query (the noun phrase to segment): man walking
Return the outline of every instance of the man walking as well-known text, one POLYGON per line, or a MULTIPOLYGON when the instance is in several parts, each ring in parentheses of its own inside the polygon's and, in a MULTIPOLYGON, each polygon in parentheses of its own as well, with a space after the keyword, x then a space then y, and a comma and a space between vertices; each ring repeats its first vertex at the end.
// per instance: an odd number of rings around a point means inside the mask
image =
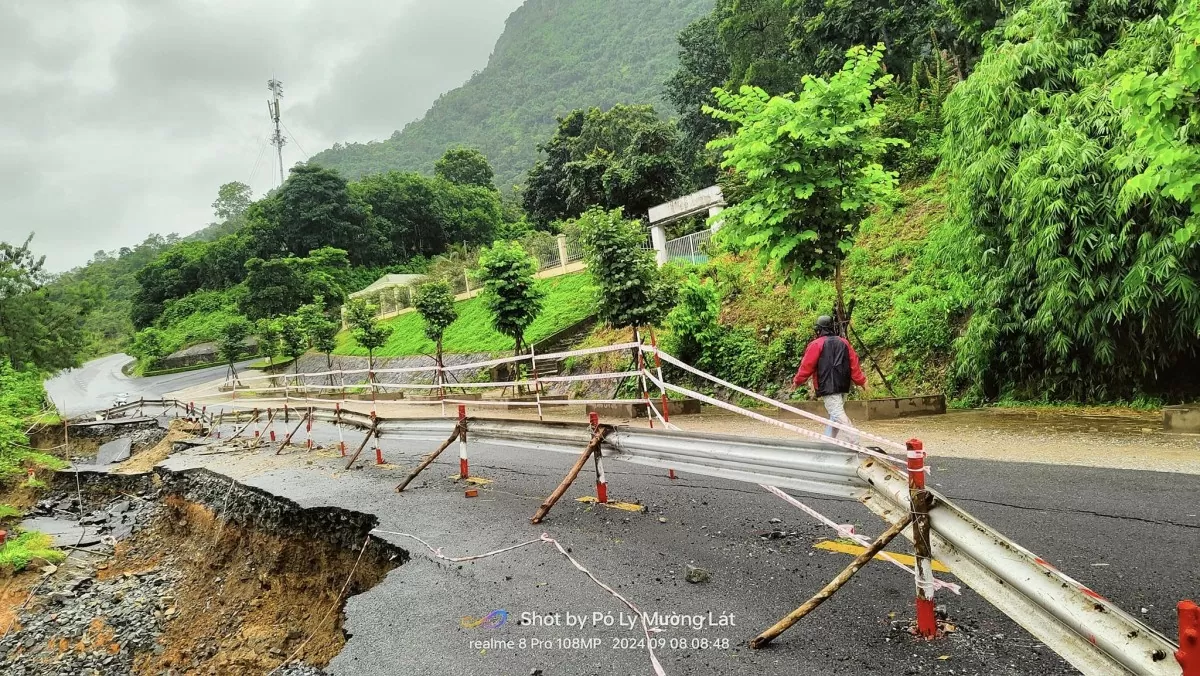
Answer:
MULTIPOLYGON (((858 386, 866 395, 869 391, 866 378, 860 367, 858 356, 848 341, 837 334, 834 321, 830 316, 824 315, 818 318, 815 329, 817 336, 807 347, 803 358, 792 384, 797 387, 812 377, 814 394, 822 399, 830 420, 847 425, 853 424, 844 411, 844 402, 852 383, 858 386)), ((826 426, 826 435, 837 438, 839 429, 826 426)), ((852 438, 846 438, 847 441, 857 441, 852 438)))

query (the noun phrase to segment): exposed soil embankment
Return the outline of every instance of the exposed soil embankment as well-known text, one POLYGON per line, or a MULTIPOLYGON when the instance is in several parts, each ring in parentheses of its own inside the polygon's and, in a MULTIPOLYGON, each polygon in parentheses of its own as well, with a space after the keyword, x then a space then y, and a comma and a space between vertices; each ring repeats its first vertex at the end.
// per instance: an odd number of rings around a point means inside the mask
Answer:
MULTIPOLYGON (((155 473, 134 476, 80 475, 84 511, 137 490, 155 504, 154 518, 127 539, 116 542, 111 558, 98 560, 89 572, 64 580, 49 580, 21 615, 16 629, 0 641, 0 670, 31 676, 45 674, 265 674, 286 663, 327 664, 345 645, 342 610, 346 598, 369 589, 408 558, 406 552, 367 535, 377 522, 372 515, 332 508, 305 509, 292 502, 201 469, 177 473, 161 469, 155 473)), ((75 496, 74 474, 60 477, 60 488, 69 480, 70 495, 75 496)))

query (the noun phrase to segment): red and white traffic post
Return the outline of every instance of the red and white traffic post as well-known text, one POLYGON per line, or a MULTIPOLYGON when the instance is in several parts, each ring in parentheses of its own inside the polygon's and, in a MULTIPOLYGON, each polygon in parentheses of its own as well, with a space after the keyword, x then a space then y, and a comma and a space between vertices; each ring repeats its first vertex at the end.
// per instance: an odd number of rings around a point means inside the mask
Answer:
POLYGON ((462 431, 459 437, 460 479, 465 480, 469 478, 469 467, 467 451, 466 405, 459 404, 458 407, 458 421, 462 431))
POLYGON ((1175 651, 1175 656, 1182 668, 1183 676, 1200 676, 1200 605, 1191 600, 1182 601, 1177 605, 1179 624, 1179 650, 1175 651))
MULTIPOLYGON (((596 474, 596 495, 598 503, 604 504, 608 504, 607 487, 607 482, 604 470, 601 450, 598 446, 596 450, 593 454, 596 474)), ((598 414, 592 411, 589 415, 590 425, 594 435, 600 428, 599 425, 598 414)))
POLYGON ((935 585, 932 568, 929 513, 931 497, 926 488, 925 452, 921 440, 911 438, 907 443, 907 464, 915 558, 916 614, 918 635, 928 639, 936 638, 938 631, 934 598, 935 585))

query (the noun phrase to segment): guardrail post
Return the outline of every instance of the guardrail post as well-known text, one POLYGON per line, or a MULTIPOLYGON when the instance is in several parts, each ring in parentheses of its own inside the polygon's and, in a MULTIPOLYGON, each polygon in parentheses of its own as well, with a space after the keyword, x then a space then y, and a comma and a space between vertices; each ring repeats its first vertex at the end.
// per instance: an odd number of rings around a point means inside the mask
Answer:
MULTIPOLYGON (((596 493, 598 502, 604 504, 608 504, 607 491, 607 482, 604 470, 602 456, 601 447, 598 447, 593 455, 596 473, 596 493)), ((590 423, 593 435, 599 431, 600 427, 597 412, 589 412, 590 423)))
POLYGON ((935 638, 939 632, 935 612, 934 593, 935 587, 933 578, 930 536, 929 510, 931 506, 931 497, 926 488, 925 473, 925 454, 922 441, 912 438, 907 443, 907 461, 915 559, 917 633, 927 639, 935 638))
POLYGON ((335 413, 336 417, 335 424, 337 428, 339 437, 339 449, 341 458, 346 456, 346 448, 343 431, 341 415, 342 411, 339 403, 335 403, 335 413))
POLYGON ((308 412, 308 420, 306 426, 306 447, 311 450, 313 447, 312 435, 311 434, 313 423, 313 407, 310 406, 308 412))
POLYGON ((467 451, 467 431, 466 406, 460 404, 458 407, 458 422, 461 429, 459 438, 460 479, 465 480, 469 478, 469 467, 467 451))
POLYGON ((1184 676, 1200 676, 1200 607, 1194 601, 1186 600, 1181 602, 1177 605, 1179 624, 1179 642, 1180 648, 1175 652, 1175 656, 1182 668, 1184 676))
POLYGON ((373 432, 376 460, 376 465, 381 465, 385 464, 383 458, 381 445, 379 440, 378 425, 378 419, 373 411, 371 416, 373 432))

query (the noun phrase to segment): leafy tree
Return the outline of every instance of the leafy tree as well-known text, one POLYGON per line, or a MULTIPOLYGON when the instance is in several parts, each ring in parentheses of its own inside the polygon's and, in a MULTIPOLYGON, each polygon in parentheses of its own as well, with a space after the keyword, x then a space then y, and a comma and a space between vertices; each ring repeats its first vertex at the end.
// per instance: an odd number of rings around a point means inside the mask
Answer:
POLYGON ((708 109, 711 114, 735 126, 735 136, 713 141, 709 146, 725 151, 722 167, 734 172, 746 191, 745 198, 720 214, 725 226, 722 234, 748 248, 756 248, 760 262, 773 265, 796 280, 809 274, 837 273, 860 222, 870 207, 887 199, 895 191, 896 174, 885 170, 879 162, 889 146, 904 142, 876 134, 886 109, 873 101, 875 92, 891 78, 879 74, 883 49, 851 48, 844 68, 828 80, 806 75, 801 92, 793 96, 770 96, 760 88, 743 87, 738 95, 720 89, 717 95, 723 109, 708 109))
POLYGON ((443 338, 445 331, 459 316, 455 307, 453 290, 446 281, 434 281, 419 285, 413 299, 415 308, 424 321, 424 331, 426 336, 436 343, 436 362, 439 367, 443 366, 443 338))
POLYGON ((46 288, 47 276, 43 269, 44 257, 35 256, 29 247, 32 235, 19 246, 0 241, 0 357, 17 369, 29 367, 41 371, 53 371, 78 365, 85 338, 82 328, 96 296, 90 289, 46 288))
POLYGON ((657 324, 670 307, 671 293, 658 268, 652 251, 640 248, 645 236, 641 222, 624 220, 620 209, 609 211, 595 208, 586 212, 577 222, 588 270, 598 291, 597 306, 599 318, 615 328, 647 326, 657 324))
POLYGON ((592 206, 608 208, 624 207, 626 213, 641 217, 653 206, 676 196, 684 184, 683 164, 677 154, 678 136, 674 123, 661 121, 652 106, 633 106, 618 104, 606 112, 596 108, 575 111, 560 119, 558 130, 550 140, 538 148, 547 155, 528 174, 524 197, 525 208, 531 220, 545 228, 555 221, 576 217, 592 206))
POLYGON ((220 186, 216 200, 212 204, 216 217, 222 221, 238 221, 243 217, 252 202, 253 193, 251 187, 239 181, 233 181, 220 186))
POLYGON ((254 332, 259 341, 260 353, 266 353, 269 364, 273 364, 274 355, 278 354, 280 345, 281 331, 278 321, 271 318, 261 318, 254 323, 254 332))
POLYGON ((300 360, 308 348, 308 339, 302 319, 297 315, 282 316, 278 321, 279 331, 279 343, 285 355, 291 357, 295 363, 295 372, 299 374, 300 360))
MULTIPOLYGON (((953 253, 979 287, 965 334, 958 344, 956 375, 978 395, 1086 400, 1195 389, 1200 323, 1200 249, 1189 244, 1188 205, 1159 190, 1141 190, 1162 184, 1141 177, 1158 166, 1137 140, 1145 109, 1140 106, 1144 73, 1169 71, 1176 29, 1165 20, 1169 3, 1093 3, 1079 8, 1051 0, 1033 0, 1009 18, 996 48, 989 50, 968 79, 957 86, 946 101, 945 168, 953 179, 949 203, 954 205, 961 249, 953 253), (1114 107, 1112 93, 1118 82, 1130 87, 1130 109, 1114 107)), ((1170 155, 1185 158, 1188 147, 1185 138, 1174 139, 1170 155)), ((1146 95, 1152 112, 1174 110, 1146 95)))
POLYGON ((268 260, 252 259, 246 263, 247 276, 245 282, 247 293, 241 304, 241 310, 248 318, 255 319, 290 314, 300 307, 304 299, 319 296, 338 302, 345 297, 345 292, 339 280, 349 266, 345 251, 331 248, 323 248, 312 251, 307 258, 286 257, 268 260))
POLYGON ((236 362, 240 360, 245 353, 245 341, 252 329, 250 323, 240 317, 230 321, 223 327, 218 345, 218 353, 220 357, 229 367, 230 379, 236 388, 237 385, 236 362))
POLYGON ((1159 73, 1136 69, 1123 75, 1113 92, 1114 105, 1128 111, 1124 130, 1134 138, 1126 152, 1117 158, 1118 167, 1141 171, 1126 182, 1121 195, 1120 208, 1128 212, 1157 194, 1189 206, 1190 211, 1185 225, 1173 233, 1180 245, 1187 245, 1200 239, 1200 141, 1194 131, 1200 123, 1200 59, 1200 1, 1184 0, 1179 2, 1171 19, 1172 52, 1169 62, 1159 73))
POLYGON ((301 165, 292 169, 290 176, 276 194, 255 204, 248 212, 248 233, 255 246, 255 256, 266 259, 287 255, 304 256, 309 252, 325 246, 345 250, 354 265, 379 261, 380 237, 369 225, 367 210, 350 198, 346 180, 334 172, 315 165, 301 165))
POLYGON ((352 331, 352 335, 357 344, 369 351, 369 368, 374 369, 374 351, 385 344, 393 331, 391 327, 379 322, 376 316, 378 311, 377 307, 368 303, 365 299, 357 298, 351 300, 347 305, 347 322, 352 331))
POLYGON ((161 331, 155 328, 151 327, 137 333, 130 349, 134 356, 144 359, 151 364, 156 360, 166 355, 164 340, 161 331))
POLYGON ((378 235, 387 258, 407 259, 416 256, 430 257, 444 252, 452 244, 479 244, 491 241, 494 232, 505 218, 499 195, 495 190, 471 185, 458 185, 441 178, 432 178, 414 173, 389 172, 366 177, 350 186, 351 193, 355 199, 370 207, 372 227, 378 235))
POLYGON ((494 176, 493 171, 485 155, 476 149, 460 146, 448 150, 434 165, 435 175, 452 183, 494 189, 493 180, 494 176))
POLYGON ((492 324, 496 331, 513 339, 515 344, 515 355, 523 353, 525 331, 541 311, 545 292, 538 287, 534 276, 537 271, 536 261, 517 243, 497 242, 481 252, 479 262, 479 275, 483 284, 482 302, 492 316, 492 324))
MULTIPOLYGON (((318 296, 313 301, 300 307, 296 314, 299 318, 310 347, 326 355, 328 369, 333 370, 332 352, 337 348, 336 336, 340 328, 339 323, 330 317, 323 298, 318 296)), ((332 374, 329 382, 332 384, 332 374)))
POLYGON ((735 87, 746 86, 758 87, 772 93, 792 92, 803 75, 811 71, 795 61, 792 55, 791 14, 788 9, 788 0, 719 0, 713 16, 720 21, 720 35, 730 60, 730 84, 735 87))
POLYGON ((726 85, 730 76, 731 66, 729 56, 719 33, 720 22, 719 7, 714 12, 691 23, 679 35, 679 67, 665 84, 665 95, 674 108, 678 118, 681 152, 698 184, 709 185, 716 181, 716 160, 703 152, 707 143, 728 130, 728 125, 704 113, 704 107, 718 105, 713 90, 726 85))

